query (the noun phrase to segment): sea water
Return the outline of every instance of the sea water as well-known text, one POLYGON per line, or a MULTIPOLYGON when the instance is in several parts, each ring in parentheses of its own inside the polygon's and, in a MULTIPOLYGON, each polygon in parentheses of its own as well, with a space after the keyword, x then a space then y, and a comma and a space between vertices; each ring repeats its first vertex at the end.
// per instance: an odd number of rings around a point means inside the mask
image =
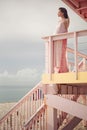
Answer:
POLYGON ((11 102, 16 102, 20 100, 24 95, 25 97, 25 93, 26 94, 34 87, 30 86, 0 86, 0 103, 11 102))

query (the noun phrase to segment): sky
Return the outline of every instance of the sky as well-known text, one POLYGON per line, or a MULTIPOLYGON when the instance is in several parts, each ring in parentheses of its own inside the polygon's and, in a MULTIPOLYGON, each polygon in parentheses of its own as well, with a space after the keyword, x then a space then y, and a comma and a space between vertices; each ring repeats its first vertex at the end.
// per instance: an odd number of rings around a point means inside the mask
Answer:
POLYGON ((52 35, 54 32, 58 21, 57 12, 58 8, 61 6, 66 8, 68 12, 70 19, 70 24, 69 31, 82 30, 87 29, 87 23, 84 21, 60 0, 0 0, 0 86, 5 85, 31 85, 40 80, 41 80, 41 76, 45 71, 45 53, 44 55, 45 47, 45 41, 42 40, 42 37, 47 35, 52 35))

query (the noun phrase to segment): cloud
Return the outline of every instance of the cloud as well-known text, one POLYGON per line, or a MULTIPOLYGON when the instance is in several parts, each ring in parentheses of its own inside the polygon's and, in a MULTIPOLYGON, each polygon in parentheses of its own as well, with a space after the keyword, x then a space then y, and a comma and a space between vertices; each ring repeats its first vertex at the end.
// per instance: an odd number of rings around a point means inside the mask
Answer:
POLYGON ((35 83, 38 83, 41 77, 41 73, 37 70, 36 69, 24 68, 25 69, 18 70, 16 74, 9 74, 7 70, 3 71, 5 72, 0 73, 0 86, 5 85, 9 86, 7 85, 12 85, 15 86, 13 85, 19 86, 23 85, 21 86, 31 85, 35 85, 35 83))
MULTIPOLYGON (((17 84, 17 81, 20 85, 22 82, 22 76, 20 76, 19 72, 24 74, 24 70, 21 70, 21 68, 28 68, 26 67, 33 68, 38 68, 39 71, 43 69, 44 63, 44 57, 45 57, 44 53, 45 49, 45 44, 44 46, 45 41, 40 38, 43 37, 47 35, 52 35, 55 30, 58 20, 57 15, 57 11, 60 6, 64 6, 68 11, 70 19, 70 24, 69 31, 75 30, 79 30, 87 28, 87 23, 85 22, 78 16, 67 6, 60 0, 56 0, 52 1, 48 0, 0 0, 0 72, 1 72, 6 69, 7 70, 0 74, 1 75, 0 84, 13 84, 13 83, 17 84), (13 73, 17 72, 16 75, 12 75, 7 72, 9 72, 13 73), (19 70, 18 72, 16 71, 19 70)), ((32 78, 33 79, 35 75, 31 77, 27 74, 28 72, 32 75, 31 71, 29 70, 26 74, 27 75, 29 79, 27 84, 32 82, 32 78)), ((35 73, 39 73, 38 71, 35 73)), ((24 81, 23 79, 23 83, 24 85, 24 81)))

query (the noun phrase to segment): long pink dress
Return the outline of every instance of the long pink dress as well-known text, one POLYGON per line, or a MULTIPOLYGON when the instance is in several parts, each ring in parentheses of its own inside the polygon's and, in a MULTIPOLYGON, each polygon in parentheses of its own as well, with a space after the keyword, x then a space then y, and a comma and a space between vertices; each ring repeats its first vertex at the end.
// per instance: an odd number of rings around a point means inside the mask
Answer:
MULTIPOLYGON (((64 72, 68 72, 67 61, 66 54, 67 40, 68 39, 62 39, 64 40, 55 41, 54 44, 54 65, 55 67, 54 68, 55 72, 59 72, 60 73, 64 72)), ((59 22, 59 23, 56 29, 56 33, 54 34, 58 34, 67 32, 67 28, 65 26, 64 22, 60 21, 59 22)))

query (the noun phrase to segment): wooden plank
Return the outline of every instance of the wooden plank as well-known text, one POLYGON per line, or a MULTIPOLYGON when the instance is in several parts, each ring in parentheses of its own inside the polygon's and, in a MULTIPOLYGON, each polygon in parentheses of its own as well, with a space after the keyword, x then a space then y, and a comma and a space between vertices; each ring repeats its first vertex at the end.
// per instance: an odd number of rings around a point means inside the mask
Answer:
POLYGON ((46 95, 46 105, 47 105, 56 109, 58 109, 62 111, 70 114, 77 117, 82 119, 87 120, 87 106, 85 105, 80 104, 71 100, 66 99, 58 96, 56 95, 52 95, 48 94, 50 95, 46 95))
POLYGON ((75 73, 74 72, 62 73, 57 73, 59 74, 56 73, 52 74, 52 78, 51 82, 49 79, 49 74, 46 74, 46 73, 42 75, 42 80, 43 84, 75 84, 79 85, 77 84, 81 85, 80 84, 82 85, 86 84, 87 86, 87 71, 83 72, 78 72, 78 80, 75 79, 75 73))
POLYGON ((51 107, 47 107, 47 130, 57 130, 57 110, 51 107))
POLYGON ((78 8, 79 8, 79 2, 78 2, 75 0, 67 0, 69 1, 78 8))
POLYGON ((80 14, 76 7, 68 0, 61 0, 69 7, 78 15, 84 20, 87 22, 87 20, 84 16, 84 14, 80 14))

